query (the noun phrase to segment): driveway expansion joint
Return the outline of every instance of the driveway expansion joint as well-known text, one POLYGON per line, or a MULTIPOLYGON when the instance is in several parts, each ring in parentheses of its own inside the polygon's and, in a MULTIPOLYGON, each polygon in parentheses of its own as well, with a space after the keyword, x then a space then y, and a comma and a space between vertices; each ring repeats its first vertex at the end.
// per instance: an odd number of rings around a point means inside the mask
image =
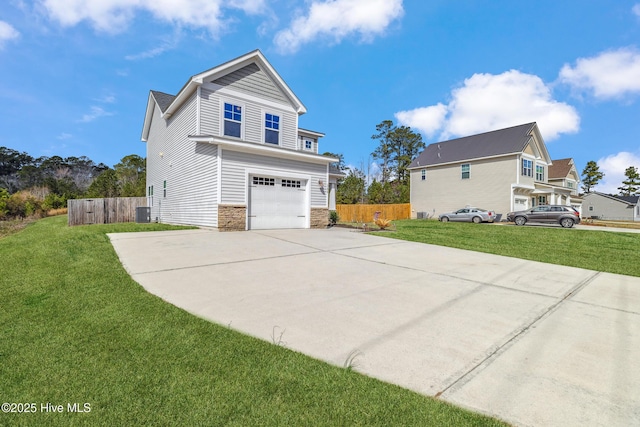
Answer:
POLYGON ((512 345, 523 337, 525 333, 556 311, 567 301, 599 276, 602 272, 594 272, 594 273, 576 285, 560 299, 550 306, 526 325, 515 332, 508 340, 494 348, 488 355, 450 384, 435 394, 436 398, 450 390, 454 389, 463 385, 472 379, 472 374, 489 365, 499 356, 508 350, 512 345))

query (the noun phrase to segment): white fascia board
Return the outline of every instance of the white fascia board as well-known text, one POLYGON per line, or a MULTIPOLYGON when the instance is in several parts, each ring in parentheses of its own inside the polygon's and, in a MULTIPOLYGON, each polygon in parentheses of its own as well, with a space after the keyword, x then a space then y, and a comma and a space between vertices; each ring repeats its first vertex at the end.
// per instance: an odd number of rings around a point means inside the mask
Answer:
POLYGON ((339 159, 330 157, 287 149, 272 147, 267 145, 231 140, 225 138, 210 136, 189 136, 188 139, 195 142, 203 142, 217 145, 220 147, 234 151, 250 153, 264 155, 273 157, 290 159, 319 164, 327 164, 337 162, 339 159))
POLYGON ((144 122, 143 123, 143 128, 141 137, 141 141, 147 142, 150 130, 151 123, 154 109, 157 104, 151 92, 150 91, 146 109, 144 122))
POLYGON ((481 160, 494 159, 503 157, 516 156, 522 153, 518 151, 518 152, 509 153, 475 158, 466 159, 449 162, 433 164, 425 165, 421 165, 408 168, 406 169, 410 170, 414 170, 430 168, 444 166, 455 165, 465 163, 469 163, 481 160))
POLYGON ((255 50, 244 55, 197 75, 193 76, 192 81, 202 85, 207 80, 214 80, 223 76, 229 74, 250 64, 255 62, 261 70, 262 70, 274 80, 276 84, 287 96, 293 102, 295 111, 300 115, 306 113, 306 108, 263 55, 260 50, 255 50))
POLYGON ((301 128, 298 128, 298 135, 320 138, 325 136, 325 134, 320 132, 314 131, 309 130, 301 128))

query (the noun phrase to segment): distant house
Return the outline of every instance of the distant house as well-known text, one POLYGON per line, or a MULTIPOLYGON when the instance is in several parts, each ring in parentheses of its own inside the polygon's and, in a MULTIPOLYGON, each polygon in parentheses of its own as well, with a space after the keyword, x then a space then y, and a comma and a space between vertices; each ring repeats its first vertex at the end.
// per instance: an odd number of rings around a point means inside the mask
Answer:
POLYGON ((504 217, 508 211, 523 210, 537 205, 550 204, 570 205, 580 210, 582 201, 577 192, 579 178, 571 159, 562 159, 554 166, 536 122, 490 132, 431 144, 410 164, 412 218, 423 212, 429 216, 455 210, 467 206, 476 206, 493 210, 504 217))
POLYGON ((640 196, 617 196, 596 192, 591 192, 584 195, 583 200, 583 216, 589 218, 593 218, 611 220, 640 221, 640 196))
POLYGON ((236 230, 282 228, 319 228, 328 225, 328 208, 335 205, 335 183, 342 174, 329 168, 337 159, 320 155, 318 147, 323 133, 299 128, 298 119, 307 109, 269 63, 258 49, 249 53, 191 77, 175 96, 154 90, 150 92, 143 126, 142 139, 147 145, 147 196, 152 218, 160 222, 216 227, 222 230, 236 230))

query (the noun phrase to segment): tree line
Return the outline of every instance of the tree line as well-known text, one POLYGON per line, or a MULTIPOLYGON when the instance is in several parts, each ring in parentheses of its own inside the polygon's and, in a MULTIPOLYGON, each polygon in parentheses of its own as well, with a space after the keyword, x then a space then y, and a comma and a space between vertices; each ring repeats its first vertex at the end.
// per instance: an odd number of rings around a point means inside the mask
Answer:
MULTIPOLYGON (((640 174, 637 167, 629 166, 625 171, 625 178, 622 182, 621 186, 617 188, 620 196, 633 196, 640 195, 640 174)), ((604 178, 605 174, 600 171, 599 167, 595 161, 589 161, 582 172, 582 188, 586 194, 593 191, 594 187, 604 178)))
POLYGON ((97 164, 86 156, 76 157, 44 156, 35 158, 25 152, 21 152, 7 147, 0 147, 0 219, 41 215, 48 210, 66 207, 68 199, 91 197, 121 197, 144 196, 146 185, 146 160, 138 155, 128 155, 112 168, 102 163, 97 164))
POLYGON ((364 168, 351 167, 346 168, 342 154, 324 153, 341 159, 335 166, 343 172, 347 172, 347 176, 339 181, 336 193, 336 202, 340 204, 370 203, 375 204, 410 203, 410 174, 408 168, 411 163, 425 146, 420 134, 412 131, 410 127, 404 126, 398 126, 390 120, 384 120, 376 126, 376 132, 370 137, 379 144, 371 154, 379 173, 369 181, 370 176, 366 174, 364 168))

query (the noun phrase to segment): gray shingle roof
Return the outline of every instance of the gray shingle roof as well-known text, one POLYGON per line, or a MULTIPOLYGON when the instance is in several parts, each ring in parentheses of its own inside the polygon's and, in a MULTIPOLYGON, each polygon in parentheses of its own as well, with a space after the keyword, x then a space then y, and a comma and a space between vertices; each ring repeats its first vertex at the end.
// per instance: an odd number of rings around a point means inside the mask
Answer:
POLYGON ((520 152, 525 148, 531 137, 531 131, 536 126, 535 122, 513 127, 431 144, 411 163, 410 168, 414 168, 475 159, 520 152))
POLYGON ((171 95, 161 92, 152 90, 151 93, 152 93, 162 112, 164 113, 174 100, 175 100, 176 96, 171 95))
POLYGON ((632 205, 637 205, 640 198, 640 196, 623 196, 603 193, 595 191, 593 193, 597 194, 601 196, 615 200, 616 200, 632 205))

